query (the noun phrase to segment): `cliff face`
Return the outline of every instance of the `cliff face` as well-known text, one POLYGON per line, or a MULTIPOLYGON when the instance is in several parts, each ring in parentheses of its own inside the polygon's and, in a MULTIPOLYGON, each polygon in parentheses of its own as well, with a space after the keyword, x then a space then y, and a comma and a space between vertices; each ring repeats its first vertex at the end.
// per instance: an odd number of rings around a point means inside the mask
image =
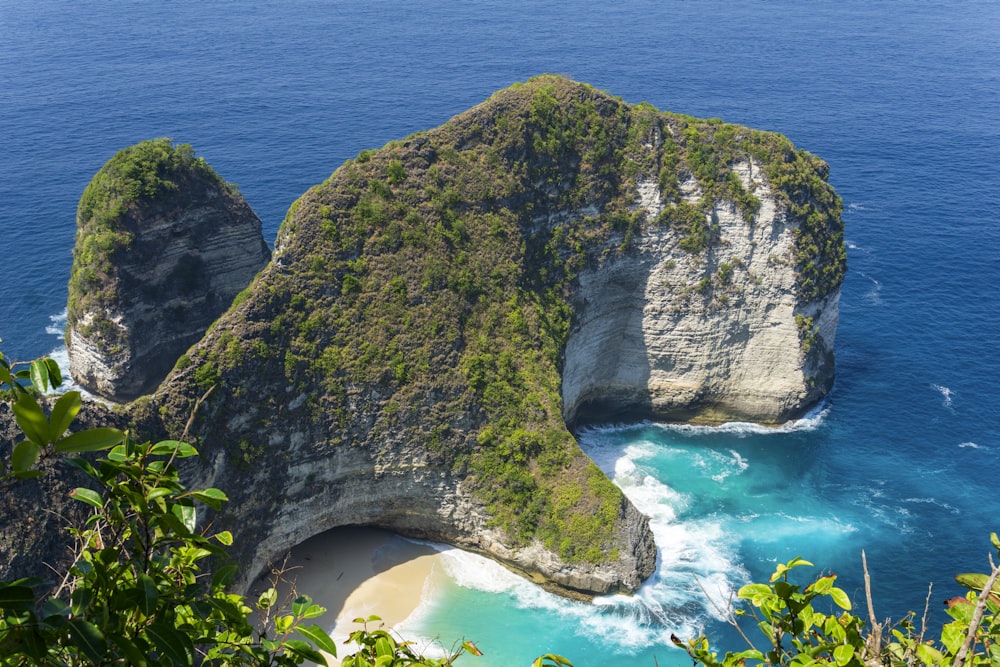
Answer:
POLYGON ((438 128, 357 156, 293 204, 281 229, 271 264, 146 404, 148 418, 176 435, 205 390, 215 387, 192 423, 210 464, 196 473, 230 492, 233 524, 252 539, 236 539, 249 577, 290 546, 333 525, 372 524, 481 551, 566 590, 588 593, 633 590, 655 568, 655 550, 646 520, 582 453, 566 425, 589 416, 628 413, 708 420, 747 419, 771 423, 801 414, 825 394, 832 380, 832 344, 844 257, 839 201, 826 182, 826 165, 774 134, 659 112, 648 105, 631 106, 587 86, 552 76, 506 90, 438 128))
POLYGON ((188 480, 220 487, 231 496, 222 520, 236 534, 235 551, 247 581, 294 544, 334 526, 365 523, 481 551, 565 592, 588 594, 635 590, 655 569, 656 550, 647 521, 580 450, 566 423, 629 414, 709 421, 744 419, 773 423, 801 414, 826 393, 833 378, 832 352, 839 291, 845 267, 839 200, 826 182, 826 165, 779 135, 632 106, 586 85, 547 75, 510 88, 437 128, 359 155, 294 202, 282 226, 272 260, 153 393, 128 406, 138 433, 194 439, 202 453, 199 461, 186 460, 188 480))
MULTIPOLYGON (((715 200, 707 213, 715 237, 702 253, 692 253, 680 246, 680 237, 668 227, 651 228, 636 243, 634 252, 582 272, 574 299, 574 325, 567 342, 563 386, 564 411, 568 421, 601 419, 627 414, 677 421, 719 422, 740 420, 774 425, 799 416, 828 392, 834 379, 833 350, 837 321, 839 288, 820 294, 805 294, 800 287, 795 257, 800 224, 768 182, 763 167, 752 158, 728 165, 746 191, 754 193, 761 205, 753 217, 745 215, 733 201, 715 200)), ((655 220, 664 209, 657 183, 640 183, 640 208, 655 220)), ((692 178, 682 184, 681 200, 695 204, 705 195, 692 178)))
POLYGON ((115 401, 128 401, 153 390, 166 376, 180 355, 198 340, 268 260, 271 254, 261 234, 261 222, 243 198, 184 146, 173 147, 168 140, 155 140, 124 149, 105 165, 85 191, 78 214, 78 233, 71 284, 67 337, 71 371, 77 382, 93 393, 115 401))

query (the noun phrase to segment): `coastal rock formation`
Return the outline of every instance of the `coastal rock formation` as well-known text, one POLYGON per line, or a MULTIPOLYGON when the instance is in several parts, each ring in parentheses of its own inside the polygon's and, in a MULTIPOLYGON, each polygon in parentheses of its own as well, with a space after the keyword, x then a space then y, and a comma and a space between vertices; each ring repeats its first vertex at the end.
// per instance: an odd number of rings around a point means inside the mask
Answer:
POLYGON ((238 192, 192 153, 190 146, 174 146, 165 138, 122 149, 99 171, 85 191, 78 210, 78 231, 70 288, 67 340, 72 375, 81 386, 104 398, 122 402, 152 391, 166 376, 180 355, 197 341, 271 257, 261 232, 261 221, 238 192))
MULTIPOLYGON (((795 259, 800 224, 770 185, 761 165, 751 158, 728 165, 746 192, 752 192, 760 204, 755 216, 746 216, 733 201, 714 200, 707 213, 714 237, 703 253, 693 254, 681 246, 677 234, 666 226, 650 229, 636 242, 634 251, 582 272, 574 299, 574 325, 567 342, 563 386, 564 412, 571 423, 583 415, 590 421, 630 415, 677 421, 747 421, 774 425, 799 416, 828 392, 834 378, 833 351, 838 311, 839 289, 808 295, 799 287, 795 259)), ((641 207, 653 219, 664 211, 656 182, 640 183, 641 207)), ((703 195, 699 184, 690 181, 682 186, 681 200, 695 205, 703 195)))
POLYGON ((580 449, 567 424, 628 414, 718 422, 739 419, 773 423, 803 414, 829 390, 833 376, 832 349, 845 262, 839 199, 827 183, 827 166, 779 135, 629 104, 583 84, 547 75, 507 89, 439 127, 358 155, 290 206, 271 261, 153 393, 127 406, 134 429, 151 437, 188 437, 199 446, 201 458, 184 460, 190 483, 222 487, 231 498, 219 520, 233 530, 245 585, 293 545, 337 525, 375 525, 485 553, 540 582, 577 596, 635 590, 655 569, 656 550, 648 522, 580 449))
POLYGON ((779 135, 664 113, 646 105, 630 106, 598 90, 557 77, 542 77, 503 91, 440 127, 358 155, 293 204, 279 233, 274 258, 235 307, 223 316, 148 402, 148 417, 176 435, 197 407, 193 427, 209 465, 198 471, 204 481, 231 491, 233 523, 254 540, 236 540, 248 577, 297 542, 336 525, 367 523, 480 551, 566 591, 587 594, 634 590, 655 568, 655 551, 647 522, 580 450, 567 425, 598 415, 638 414, 718 421, 741 418, 771 423, 801 415, 828 391, 833 378, 832 349, 844 256, 839 200, 826 182, 826 165, 779 135))

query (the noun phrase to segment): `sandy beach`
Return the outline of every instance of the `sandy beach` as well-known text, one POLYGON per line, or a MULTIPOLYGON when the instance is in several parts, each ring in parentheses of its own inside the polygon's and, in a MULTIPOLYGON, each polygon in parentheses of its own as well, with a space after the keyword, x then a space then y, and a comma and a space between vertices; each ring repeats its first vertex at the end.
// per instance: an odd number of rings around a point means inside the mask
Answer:
MULTIPOLYGON (((382 529, 361 527, 345 527, 332 530, 307 540, 293 549, 286 563, 286 584, 279 587, 279 601, 289 595, 293 585, 296 593, 308 595, 318 604, 326 608, 327 613, 313 621, 328 631, 334 639, 342 656, 354 652, 357 646, 342 644, 351 632, 361 627, 353 619, 377 614, 385 629, 395 628, 414 612, 420 604, 425 585, 434 570, 439 554, 430 547, 414 543, 382 529)), ((254 588, 255 594, 264 587, 258 584, 254 588)), ((337 660, 330 660, 330 665, 339 664, 337 660)))

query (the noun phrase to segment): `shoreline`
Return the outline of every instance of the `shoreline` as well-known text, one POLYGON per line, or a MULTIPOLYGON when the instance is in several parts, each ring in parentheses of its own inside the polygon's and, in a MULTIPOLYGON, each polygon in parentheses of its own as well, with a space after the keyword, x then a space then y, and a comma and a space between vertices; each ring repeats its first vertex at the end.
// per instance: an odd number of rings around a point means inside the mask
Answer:
MULTIPOLYGON (((354 619, 377 615, 381 621, 369 625, 369 630, 382 628, 391 631, 402 624, 415 613, 424 601, 424 592, 432 573, 444 571, 437 565, 441 553, 429 546, 411 541, 387 530, 369 527, 347 526, 332 529, 303 542, 290 551, 284 565, 285 572, 278 586, 278 604, 294 599, 294 594, 308 595, 314 602, 328 610, 322 615, 308 622, 321 626, 333 639, 341 656, 357 651, 357 645, 344 645, 351 632, 362 628, 354 619)), ((247 600, 254 600, 259 592, 271 584, 263 576, 253 587, 247 600)), ((340 660, 327 656, 331 665, 340 665, 340 660)))

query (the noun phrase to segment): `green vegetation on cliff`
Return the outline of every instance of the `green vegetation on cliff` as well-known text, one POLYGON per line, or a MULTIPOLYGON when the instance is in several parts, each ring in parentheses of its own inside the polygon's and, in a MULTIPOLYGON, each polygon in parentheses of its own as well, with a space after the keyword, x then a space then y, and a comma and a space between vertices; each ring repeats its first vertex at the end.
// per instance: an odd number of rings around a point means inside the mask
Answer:
POLYGON ((184 186, 188 187, 195 182, 212 184, 221 190, 233 189, 201 158, 197 158, 191 146, 186 144, 174 145, 170 139, 161 138, 142 142, 119 151, 98 171, 83 192, 77 211, 77 236, 69 285, 68 318, 70 325, 84 331, 112 338, 118 334, 106 319, 97 318, 85 324, 80 323, 85 312, 103 308, 115 301, 113 274, 116 254, 128 251, 134 239, 135 232, 125 220, 127 213, 141 205, 155 204, 184 186))
POLYGON ((324 433, 328 446, 367 445, 377 459, 384 440, 424 446, 434 464, 468 479, 495 522, 519 545, 536 538, 568 561, 606 562, 617 558, 610 529, 626 503, 621 493, 580 451, 562 416, 560 372, 572 315, 570 300, 579 271, 632 249, 647 225, 668 225, 679 232, 682 247, 697 257, 717 241, 711 221, 713 207, 732 202, 748 221, 755 218, 761 202, 732 171, 736 163, 759 164, 801 225, 797 263, 806 300, 838 289, 843 273, 843 241, 839 224, 839 201, 825 180, 825 166, 778 135, 658 111, 647 104, 632 106, 588 86, 544 75, 502 91, 440 127, 357 155, 292 205, 280 231, 272 266, 241 296, 221 327, 179 365, 186 401, 165 400, 166 419, 179 426, 195 397, 214 385, 211 423, 236 425, 226 435, 231 460, 248 466, 266 449, 273 424, 292 419, 285 395, 302 395, 311 433, 324 433), (637 206, 638 182, 657 182, 665 209, 656 221, 637 206), (263 381, 254 391, 272 408, 248 418, 236 410, 249 385, 263 381), (694 179, 701 194, 695 202, 682 197, 681 185, 694 179))
MULTIPOLYGON (((220 511, 229 498, 218 488, 185 488, 177 467, 180 460, 198 455, 194 447, 182 441, 136 443, 123 431, 106 425, 65 434, 72 428, 81 407, 81 392, 70 391, 58 396, 47 413, 35 396, 63 382, 57 365, 52 359, 40 359, 20 368, 0 354, 0 404, 10 403, 21 439, 9 452, 0 452, 0 489, 14 491, 27 480, 60 473, 53 468, 64 463, 76 469, 85 485, 71 490, 68 497, 90 512, 78 524, 60 513, 66 532, 74 538, 69 559, 51 568, 55 580, 28 576, 0 581, 0 664, 51 667, 94 665, 131 665, 137 667, 243 666, 248 667, 291 667, 305 663, 324 665, 337 656, 337 645, 322 626, 308 621, 324 615, 326 609, 294 591, 281 600, 276 587, 287 573, 277 569, 255 602, 228 589, 239 568, 229 560, 226 548, 233 544, 233 534, 204 520, 207 513, 220 511), (103 456, 86 458, 81 455, 97 452, 103 456)), ((448 667, 464 654, 483 655, 472 642, 464 642, 437 658, 426 657, 378 626, 378 616, 368 616, 347 640, 358 648, 339 663, 346 667, 448 667)), ((572 667, 570 661, 548 653, 534 660, 531 667, 572 667)), ((46 498, 52 507, 62 506, 66 498, 46 498)))

